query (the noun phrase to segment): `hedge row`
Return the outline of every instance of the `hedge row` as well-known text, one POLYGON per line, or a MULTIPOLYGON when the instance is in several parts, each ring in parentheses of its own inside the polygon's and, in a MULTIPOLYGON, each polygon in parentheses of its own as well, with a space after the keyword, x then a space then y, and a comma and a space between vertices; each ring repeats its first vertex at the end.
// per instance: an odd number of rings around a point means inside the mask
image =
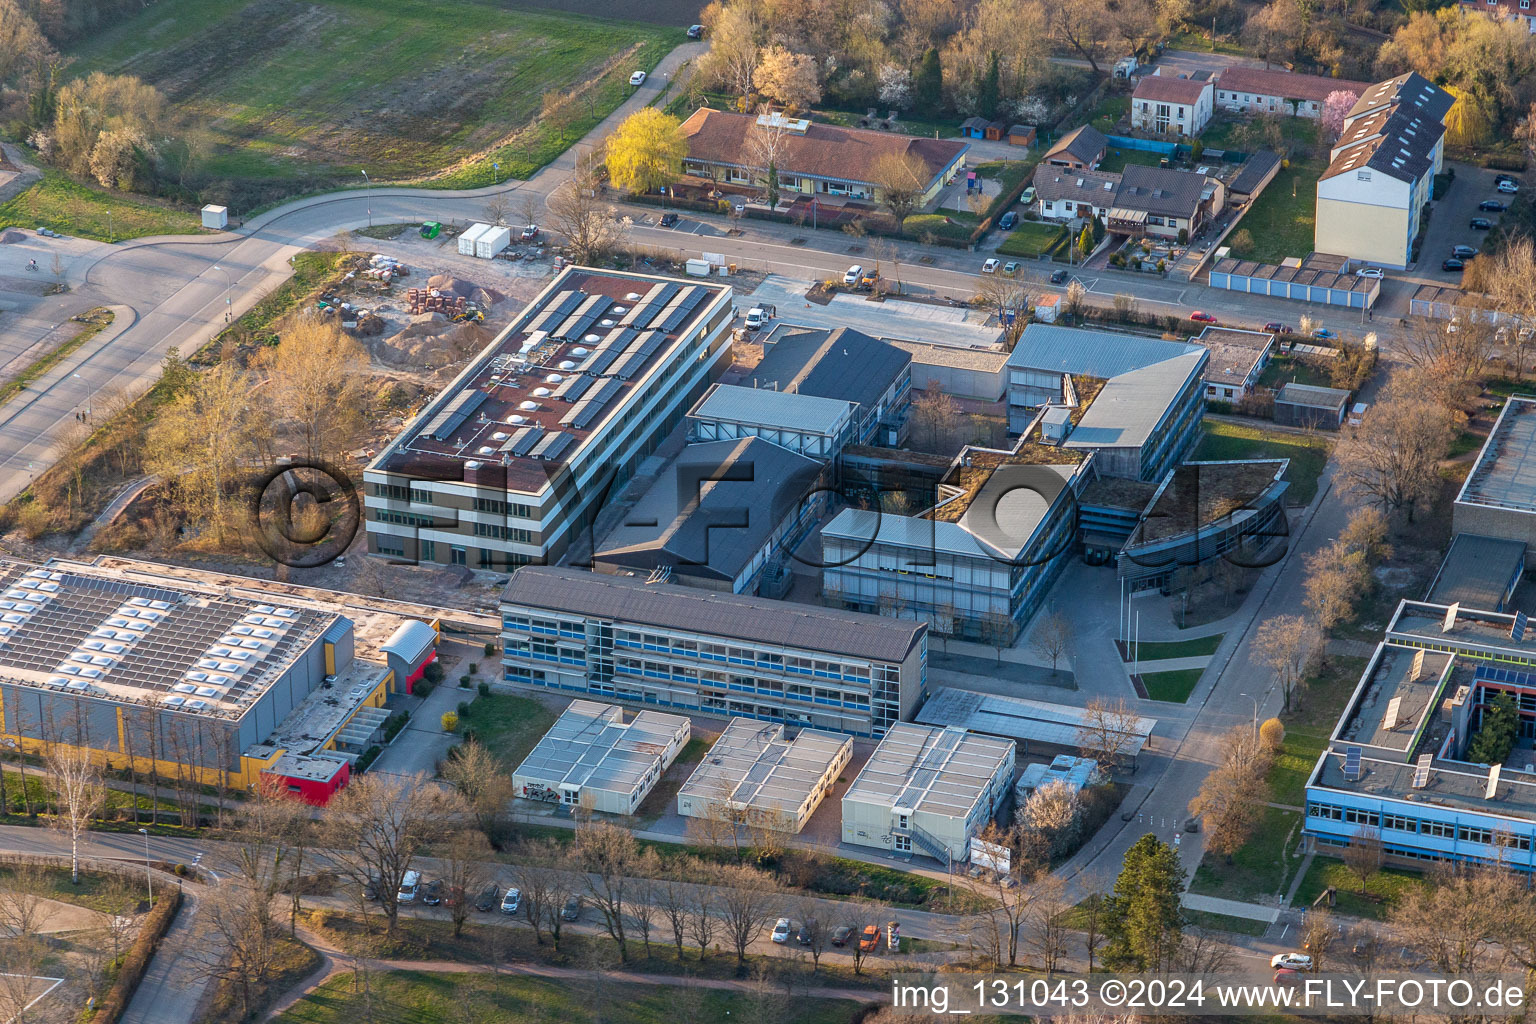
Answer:
POLYGON ((111 988, 99 1004, 91 1020, 92 1024, 116 1024, 127 1007, 143 977, 151 959, 174 920, 182 901, 182 893, 179 889, 164 891, 159 902, 150 910, 125 958, 111 988))

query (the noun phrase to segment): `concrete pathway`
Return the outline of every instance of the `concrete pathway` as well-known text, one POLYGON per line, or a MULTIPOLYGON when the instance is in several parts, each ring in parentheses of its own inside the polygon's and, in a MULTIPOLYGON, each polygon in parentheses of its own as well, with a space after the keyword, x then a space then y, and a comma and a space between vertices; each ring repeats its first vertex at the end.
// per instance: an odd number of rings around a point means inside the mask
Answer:
POLYGON ((1138 673, 1177 671, 1188 669, 1205 669, 1213 659, 1212 655, 1166 659, 1140 659, 1134 662, 1126 662, 1127 670, 1134 669, 1138 673))
POLYGON ((1182 900, 1183 905, 1188 909, 1271 924, 1279 918, 1279 909, 1241 901, 1190 893, 1186 893, 1182 900))

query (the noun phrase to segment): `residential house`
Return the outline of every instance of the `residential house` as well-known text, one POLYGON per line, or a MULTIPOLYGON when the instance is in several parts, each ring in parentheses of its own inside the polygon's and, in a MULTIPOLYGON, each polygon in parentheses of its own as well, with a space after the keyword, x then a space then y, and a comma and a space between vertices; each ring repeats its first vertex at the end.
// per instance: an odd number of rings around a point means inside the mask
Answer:
POLYGON ((1215 103, 1218 108, 1230 111, 1255 114, 1274 114, 1320 118, 1326 97, 1337 91, 1347 91, 1358 97, 1370 88, 1370 84, 1328 77, 1293 73, 1280 70, 1243 67, 1230 67, 1221 72, 1215 83, 1215 103))
POLYGON ((1455 98, 1413 72, 1370 87, 1352 109, 1341 136, 1331 151, 1331 162, 1319 179, 1316 198, 1315 250, 1396 269, 1404 269, 1413 257, 1413 249, 1422 225, 1422 212, 1432 195, 1433 176, 1441 170, 1443 160, 1444 120, 1455 98))
POLYGON ((1214 90, 1211 82, 1202 71, 1191 77, 1164 76, 1155 72, 1140 79, 1132 95, 1131 120, 1133 128, 1159 134, 1191 138, 1200 135, 1212 116, 1214 90))
POLYGON ((1225 205, 1225 186, 1216 178, 1194 172, 1132 164, 1125 167, 1107 222, 1109 230, 1134 235, 1153 235, 1173 238, 1186 231, 1186 238, 1197 235, 1206 224, 1220 215, 1225 205))
POLYGON ((1532 0, 1459 0, 1461 11, 1469 13, 1475 12, 1490 17, 1516 19, 1525 25, 1529 32, 1536 33, 1536 12, 1532 8, 1532 0))
POLYGON ((1036 168, 1032 183, 1036 192, 1036 204, 1042 217, 1051 220, 1071 220, 1075 218, 1094 218, 1106 215, 1115 204, 1115 198, 1122 176, 1116 173, 1047 165, 1043 163, 1036 168))
POLYGON ((788 193, 841 196, 866 199, 878 199, 877 166, 884 157, 912 158, 924 169, 925 183, 920 205, 926 205, 963 170, 969 144, 960 140, 926 138, 875 130, 839 127, 773 113, 754 116, 701 107, 680 126, 689 149, 682 165, 686 174, 735 185, 754 187, 766 179, 767 167, 755 153, 751 140, 755 132, 770 132, 780 135, 775 167, 780 189, 788 193))
POLYGON ((1206 395, 1208 400, 1234 402, 1252 393, 1269 362, 1273 351, 1275 336, 1269 333, 1208 325, 1194 341, 1212 353, 1205 372, 1206 395))
POLYGON ((1085 125, 1069 131, 1048 149, 1041 159, 1041 165, 1080 170, 1093 170, 1104 158, 1109 140, 1100 132, 1091 126, 1085 125))

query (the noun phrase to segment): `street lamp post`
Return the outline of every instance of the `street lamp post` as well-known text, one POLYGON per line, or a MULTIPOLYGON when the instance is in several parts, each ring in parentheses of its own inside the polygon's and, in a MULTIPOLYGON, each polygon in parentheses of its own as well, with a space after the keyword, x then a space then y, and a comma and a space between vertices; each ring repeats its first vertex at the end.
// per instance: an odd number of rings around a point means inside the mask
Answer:
POLYGON ((148 900, 152 907, 153 901, 152 878, 150 863, 150 858, 149 835, 147 829, 141 827, 137 831, 144 836, 145 848, 146 878, 148 894, 148 900))
POLYGON ((1258 724, 1257 719, 1259 702, 1258 698, 1245 693, 1238 694, 1249 699, 1253 702, 1253 715, 1252 724, 1253 734, 1257 737, 1258 724))
POLYGON ((365 202, 367 209, 368 225, 371 229, 371 179, 368 175, 365 169, 360 169, 363 177, 365 178, 365 202))
POLYGON ((230 321, 232 312, 232 297, 228 294, 232 287, 232 280, 227 270, 217 263, 212 268, 223 273, 226 279, 226 310, 224 319, 227 324, 230 321))

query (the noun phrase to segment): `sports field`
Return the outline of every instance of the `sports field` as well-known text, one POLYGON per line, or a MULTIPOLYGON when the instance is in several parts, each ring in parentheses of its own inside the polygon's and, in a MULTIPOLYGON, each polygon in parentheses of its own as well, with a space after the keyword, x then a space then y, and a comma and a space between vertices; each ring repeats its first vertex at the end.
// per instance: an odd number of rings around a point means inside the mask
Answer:
POLYGON ((102 70, 139 76, 162 90, 179 118, 177 133, 196 140, 215 194, 240 211, 288 195, 360 181, 363 169, 377 181, 438 176, 453 185, 489 184, 493 152, 504 177, 526 175, 552 158, 623 100, 631 71, 652 69, 683 37, 682 28, 594 18, 560 11, 517 9, 489 0, 320 0, 298 5, 275 0, 163 0, 74 49, 71 74, 102 70), (572 97, 561 118, 537 124, 546 92, 572 97))

